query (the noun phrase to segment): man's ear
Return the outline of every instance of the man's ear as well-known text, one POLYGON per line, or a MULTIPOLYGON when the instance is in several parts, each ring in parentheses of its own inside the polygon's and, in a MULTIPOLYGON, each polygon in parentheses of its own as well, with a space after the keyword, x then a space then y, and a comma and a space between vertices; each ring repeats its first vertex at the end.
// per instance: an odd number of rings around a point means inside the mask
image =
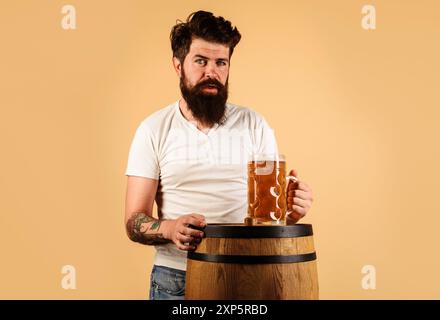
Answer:
POLYGON ((182 71, 181 73, 182 67, 182 65, 179 59, 175 57, 172 58, 173 65, 177 75, 178 75, 179 79, 181 77, 182 71))

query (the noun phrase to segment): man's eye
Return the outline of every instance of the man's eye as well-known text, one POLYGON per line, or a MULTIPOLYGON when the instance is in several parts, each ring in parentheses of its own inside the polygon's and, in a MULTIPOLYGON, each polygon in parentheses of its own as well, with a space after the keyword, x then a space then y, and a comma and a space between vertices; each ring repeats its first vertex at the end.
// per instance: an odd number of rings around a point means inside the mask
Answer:
POLYGON ((226 62, 224 61, 218 61, 217 64, 219 66, 226 66, 226 62))
POLYGON ((204 65, 205 63, 206 65, 206 61, 203 59, 197 59, 195 62, 198 64, 204 65))

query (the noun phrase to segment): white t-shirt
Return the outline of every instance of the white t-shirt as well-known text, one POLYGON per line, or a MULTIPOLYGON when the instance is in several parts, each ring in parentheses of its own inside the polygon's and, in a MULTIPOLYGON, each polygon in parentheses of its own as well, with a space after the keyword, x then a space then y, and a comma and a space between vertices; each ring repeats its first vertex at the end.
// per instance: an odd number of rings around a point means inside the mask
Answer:
MULTIPOLYGON (((249 156, 256 153, 273 154, 278 151, 274 133, 263 117, 250 109, 227 103, 224 124, 216 125, 206 134, 198 130, 196 126, 184 118, 181 112, 178 101, 148 116, 138 127, 130 148, 126 176, 137 176, 160 180, 156 198, 159 217, 165 219, 175 219, 185 214, 198 213, 205 216, 207 223, 242 223, 247 214, 247 163, 249 156)), ((156 246, 155 264, 186 271, 186 251, 179 250, 174 243, 156 246)))

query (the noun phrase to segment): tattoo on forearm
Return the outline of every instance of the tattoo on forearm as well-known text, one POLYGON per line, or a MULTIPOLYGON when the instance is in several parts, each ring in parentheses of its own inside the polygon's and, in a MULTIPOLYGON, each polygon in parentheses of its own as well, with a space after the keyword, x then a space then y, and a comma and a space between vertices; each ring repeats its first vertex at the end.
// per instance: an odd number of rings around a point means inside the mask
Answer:
POLYGON ((131 240, 137 242, 144 244, 149 245, 165 244, 171 242, 168 240, 163 238, 163 234, 158 232, 162 221, 154 218, 146 214, 141 212, 142 213, 135 213, 127 222, 126 226, 128 235, 131 240))

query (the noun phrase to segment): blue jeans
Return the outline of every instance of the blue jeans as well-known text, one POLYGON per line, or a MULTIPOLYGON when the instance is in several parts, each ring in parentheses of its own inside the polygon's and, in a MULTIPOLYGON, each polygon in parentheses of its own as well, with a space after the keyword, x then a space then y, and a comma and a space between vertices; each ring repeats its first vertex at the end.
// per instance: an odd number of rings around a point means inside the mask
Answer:
POLYGON ((150 289, 149 300, 183 300, 185 293, 185 276, 186 272, 184 271, 166 267, 164 266, 158 266, 154 265, 151 273, 150 282, 150 289))

